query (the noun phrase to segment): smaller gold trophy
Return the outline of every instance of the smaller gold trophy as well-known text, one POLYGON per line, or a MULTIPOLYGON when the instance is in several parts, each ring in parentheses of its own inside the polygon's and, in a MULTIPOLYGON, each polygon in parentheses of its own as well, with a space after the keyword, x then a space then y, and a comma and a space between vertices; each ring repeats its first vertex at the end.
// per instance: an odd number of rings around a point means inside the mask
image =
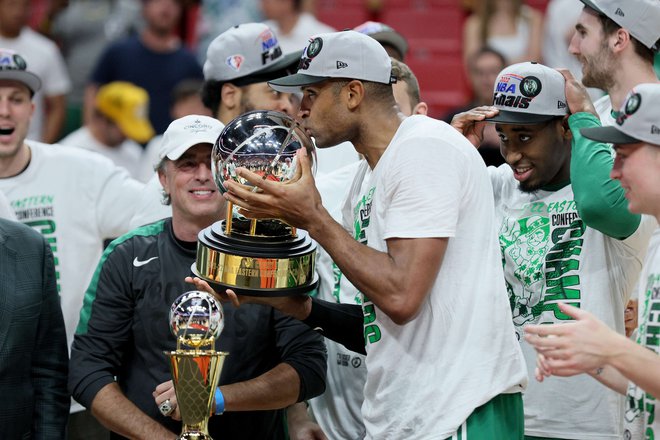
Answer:
POLYGON ((199 291, 189 291, 178 297, 172 305, 170 312, 170 328, 177 340, 177 351, 165 352, 169 357, 174 386, 183 426, 179 440, 213 440, 208 431, 208 419, 213 414, 215 390, 219 380, 225 357, 228 353, 215 351, 215 342, 224 327, 224 317, 222 307, 218 300, 208 293, 199 291))

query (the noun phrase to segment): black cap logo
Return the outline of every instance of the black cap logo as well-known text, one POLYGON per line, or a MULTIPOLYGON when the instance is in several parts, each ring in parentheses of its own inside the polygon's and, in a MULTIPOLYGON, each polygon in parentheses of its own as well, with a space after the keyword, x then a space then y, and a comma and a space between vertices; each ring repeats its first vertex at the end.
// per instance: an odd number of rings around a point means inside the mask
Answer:
POLYGON ((540 93, 542 89, 542 85, 539 79, 533 76, 527 76, 521 81, 520 88, 520 93, 526 97, 531 98, 536 97, 540 93))
POLYGON ((322 48, 323 44, 323 42, 321 38, 317 37, 312 40, 309 44, 307 48, 306 54, 309 59, 313 58, 319 54, 322 48))
POLYGON ((26 70, 27 66, 26 62, 22 56, 18 54, 14 54, 13 59, 17 69, 22 70, 26 70))
POLYGON ((624 106, 623 112, 619 112, 617 115, 616 122, 618 125, 622 125, 629 116, 633 114, 638 110, 641 105, 642 99, 640 93, 632 93, 628 98, 624 106))

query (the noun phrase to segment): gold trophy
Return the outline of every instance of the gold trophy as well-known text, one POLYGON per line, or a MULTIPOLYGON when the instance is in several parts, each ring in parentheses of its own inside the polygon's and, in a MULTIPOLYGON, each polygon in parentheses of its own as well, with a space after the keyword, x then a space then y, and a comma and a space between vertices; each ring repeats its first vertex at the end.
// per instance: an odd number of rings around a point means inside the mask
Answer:
MULTIPOLYGON (((249 219, 239 214, 232 203, 228 202, 226 219, 203 230, 198 235, 197 257, 191 271, 220 291, 230 288, 237 293, 258 296, 282 296, 308 293, 318 285, 318 277, 314 270, 316 245, 305 231, 298 230, 278 219, 249 219)), ((309 158, 315 163, 315 150, 312 141, 294 119, 282 113, 271 111, 253 111, 240 116, 229 123, 223 130, 214 146, 212 156, 212 169, 215 182, 221 192, 225 193, 224 182, 230 180, 245 184, 250 184, 236 174, 236 167, 243 167, 260 175, 265 180, 285 183, 295 175, 297 150, 307 148, 309 158)))
POLYGON ((228 353, 215 351, 215 342, 224 327, 224 318, 221 304, 209 293, 198 291, 189 291, 178 297, 172 305, 170 312, 170 328, 177 340, 177 351, 165 352, 169 357, 172 376, 183 427, 179 440, 213 440, 208 431, 208 419, 213 414, 215 390, 219 380, 225 357, 228 353))

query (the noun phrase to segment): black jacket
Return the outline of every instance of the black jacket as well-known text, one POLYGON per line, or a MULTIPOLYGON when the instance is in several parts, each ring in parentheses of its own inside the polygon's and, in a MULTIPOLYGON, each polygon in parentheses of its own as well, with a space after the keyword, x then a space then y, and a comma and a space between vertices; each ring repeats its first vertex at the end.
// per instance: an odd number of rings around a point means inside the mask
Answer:
MULTIPOLYGON (((176 349, 176 341, 170 331, 168 315, 171 305, 178 296, 195 288, 183 281, 195 260, 195 249, 191 244, 177 241, 172 232, 171 219, 166 219, 137 229, 111 243, 104 253, 86 293, 79 326, 73 343, 69 387, 77 401, 89 408, 97 392, 116 378, 126 396, 144 412, 176 433, 180 432, 180 424, 162 416, 155 405, 152 393, 157 385, 171 378, 167 359, 163 352, 176 349)), ((216 349, 228 352, 221 375, 220 384, 229 384, 254 378, 268 371, 281 362, 286 362, 299 373, 301 385, 299 402, 323 393, 325 385, 326 355, 322 338, 303 323, 283 315, 266 306, 245 305, 236 310, 231 304, 224 304, 225 327, 216 344, 216 349)), ((283 410, 276 411, 228 412, 210 419, 209 427, 212 437, 227 439, 285 439, 283 410)))

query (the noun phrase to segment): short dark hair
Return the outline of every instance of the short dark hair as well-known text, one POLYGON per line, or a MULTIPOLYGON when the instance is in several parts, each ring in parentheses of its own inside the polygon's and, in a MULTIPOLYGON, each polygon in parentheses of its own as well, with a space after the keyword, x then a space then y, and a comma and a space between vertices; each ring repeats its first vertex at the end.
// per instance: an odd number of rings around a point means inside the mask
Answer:
POLYGON ((398 81, 403 81, 406 85, 407 93, 410 99, 411 107, 414 108, 421 100, 419 83, 416 77, 408 65, 393 58, 391 59, 392 65, 392 76, 398 81))
POLYGON ((484 55, 492 55, 498 58, 501 63, 503 69, 505 67, 509 64, 508 63, 505 57, 502 53, 491 47, 487 45, 480 47, 475 53, 471 55, 468 61, 468 68, 472 69, 477 59, 484 55))
MULTIPOLYGON (((654 51, 646 46, 634 37, 631 35, 631 40, 636 54, 646 61, 653 65, 654 62, 654 51)), ((603 14, 596 11, 596 14, 601 24, 603 31, 606 36, 609 36, 623 28, 610 18, 603 14)))
POLYGON ((220 106, 221 100, 221 92, 222 86, 225 82, 218 81, 214 80, 205 80, 202 86, 201 93, 201 100, 205 107, 209 108, 214 116, 217 115, 220 106))

